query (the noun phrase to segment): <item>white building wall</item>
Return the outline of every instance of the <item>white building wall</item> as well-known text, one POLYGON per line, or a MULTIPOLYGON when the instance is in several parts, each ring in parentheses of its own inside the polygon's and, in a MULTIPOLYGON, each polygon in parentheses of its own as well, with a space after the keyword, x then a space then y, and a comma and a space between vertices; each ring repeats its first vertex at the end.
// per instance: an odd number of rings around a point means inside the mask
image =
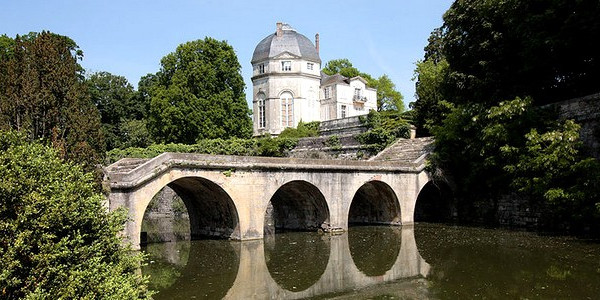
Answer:
POLYGON ((267 60, 253 65, 253 95, 254 135, 260 135, 266 133, 277 135, 286 128, 282 124, 282 110, 280 97, 282 93, 287 92, 291 93, 294 99, 293 104, 293 125, 295 128, 301 119, 304 122, 316 121, 320 120, 320 112, 319 99, 318 95, 320 83, 320 64, 288 56, 284 54, 275 59, 267 60), (265 106, 266 114, 266 126, 263 128, 259 128, 259 115, 258 96, 262 91, 266 96, 265 106), (282 61, 290 61, 292 67, 290 71, 286 71, 282 70, 282 61), (260 73, 260 65, 264 65, 264 74, 260 73), (308 63, 312 64, 312 70, 308 70, 308 63))

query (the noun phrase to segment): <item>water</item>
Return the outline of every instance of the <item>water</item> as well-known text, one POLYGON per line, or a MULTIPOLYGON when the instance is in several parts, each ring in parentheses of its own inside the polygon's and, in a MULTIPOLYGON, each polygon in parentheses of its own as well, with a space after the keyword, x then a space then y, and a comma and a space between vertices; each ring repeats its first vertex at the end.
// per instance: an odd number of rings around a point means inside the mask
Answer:
POLYGON ((293 232, 276 234, 263 240, 241 242, 218 240, 185 241, 150 244, 143 249, 149 254, 149 263, 141 269, 143 273, 151 276, 150 288, 159 291, 155 299, 297 299, 301 298, 332 299, 514 299, 522 298, 535 299, 598 299, 600 295, 600 244, 577 240, 573 238, 540 236, 532 233, 430 224, 419 224, 412 227, 353 227, 346 233, 338 235, 293 232))

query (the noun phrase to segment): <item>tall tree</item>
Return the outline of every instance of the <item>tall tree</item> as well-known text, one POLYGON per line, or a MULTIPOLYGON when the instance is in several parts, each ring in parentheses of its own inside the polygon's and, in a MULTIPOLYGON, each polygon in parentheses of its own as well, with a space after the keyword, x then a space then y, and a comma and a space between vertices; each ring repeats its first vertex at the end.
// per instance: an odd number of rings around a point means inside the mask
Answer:
POLYGON ((519 96, 531 95, 536 103, 545 103, 598 92, 597 84, 600 80, 600 44, 595 42, 595 37, 600 36, 600 3, 596 0, 558 0, 554 1, 538 0, 525 1, 519 0, 463 0, 455 1, 445 14, 442 30, 443 53, 450 65, 454 88, 448 91, 457 102, 489 102, 494 103, 519 96))
POLYGON ((166 142, 193 143, 200 139, 213 138, 250 137, 252 130, 252 122, 250 118, 250 111, 246 103, 244 90, 245 86, 241 74, 241 67, 233 48, 226 42, 207 37, 203 40, 198 40, 185 43, 178 46, 176 51, 165 56, 161 61, 162 68, 156 75, 157 79, 156 86, 150 89, 151 99, 149 115, 149 130, 158 142, 166 142))
POLYGON ((100 117, 98 111, 90 100, 83 78, 83 70, 77 61, 83 58, 82 52, 71 38, 44 31, 40 33, 31 33, 25 36, 17 36, 11 43, 4 36, 2 44, 4 48, 0 57, 0 129, 14 129, 28 132, 30 139, 45 139, 51 141, 59 149, 64 157, 92 165, 100 160, 104 151, 104 141, 100 126, 100 117))
POLYGON ((384 74, 377 79, 372 81, 373 87, 377 89, 377 103, 378 111, 388 110, 392 110, 400 112, 404 111, 403 95, 398 91, 396 90, 396 86, 386 74, 384 74))
POLYGON ((453 108, 453 104, 447 100, 443 91, 449 76, 449 66, 446 60, 442 59, 437 62, 433 59, 425 59, 427 60, 417 62, 414 79, 416 79, 416 101, 411 103, 410 105, 414 112, 415 120, 419 135, 426 136, 430 135, 432 128, 441 124, 444 119, 453 108))
MULTIPOLYGON (((141 126, 145 126, 143 119, 146 114, 147 106, 143 97, 138 97, 132 86, 125 77, 114 75, 108 72, 97 72, 92 74, 87 78, 86 82, 88 86, 91 99, 100 112, 103 132, 106 138, 107 149, 118 148, 131 145, 129 138, 132 134, 126 129, 136 128, 137 135, 141 126), (137 123, 132 126, 123 126, 126 124, 132 125, 132 123, 137 123)), ((146 146, 143 144, 139 144, 140 140, 138 136, 133 144, 140 146, 146 146)))

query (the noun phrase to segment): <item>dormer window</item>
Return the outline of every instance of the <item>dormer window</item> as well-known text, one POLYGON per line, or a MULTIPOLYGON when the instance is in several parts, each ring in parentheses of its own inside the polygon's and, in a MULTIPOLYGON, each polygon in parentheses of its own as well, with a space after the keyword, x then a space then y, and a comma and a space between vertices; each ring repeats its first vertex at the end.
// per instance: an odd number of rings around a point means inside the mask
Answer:
POLYGON ((258 67, 259 74, 264 74, 265 72, 265 67, 264 62, 262 65, 261 63, 258 67))
POLYGON ((291 71, 291 61, 282 61, 281 63, 282 67, 282 71, 291 71))
POLYGON ((324 99, 329 99, 330 97, 330 93, 331 89, 328 85, 328 87, 325 87, 324 90, 324 99))
POLYGON ((307 69, 309 70, 313 70, 314 66, 314 63, 309 63, 311 62, 307 63, 307 69))

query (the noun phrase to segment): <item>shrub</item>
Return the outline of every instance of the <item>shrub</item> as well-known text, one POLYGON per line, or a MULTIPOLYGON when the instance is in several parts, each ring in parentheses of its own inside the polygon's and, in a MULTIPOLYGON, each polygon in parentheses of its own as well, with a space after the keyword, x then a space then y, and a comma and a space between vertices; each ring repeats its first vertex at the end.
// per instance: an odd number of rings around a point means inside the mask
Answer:
POLYGON ((145 287, 145 281, 137 272, 141 259, 140 255, 131 254, 130 249, 123 246, 119 234, 126 220, 125 211, 108 213, 103 205, 104 197, 94 191, 93 175, 83 172, 81 166, 59 160, 57 151, 38 142, 28 143, 23 133, 10 132, 0 132, 0 288, 0 298, 7 299, 83 298, 88 299, 110 298, 127 299, 149 298, 150 294, 145 287))

